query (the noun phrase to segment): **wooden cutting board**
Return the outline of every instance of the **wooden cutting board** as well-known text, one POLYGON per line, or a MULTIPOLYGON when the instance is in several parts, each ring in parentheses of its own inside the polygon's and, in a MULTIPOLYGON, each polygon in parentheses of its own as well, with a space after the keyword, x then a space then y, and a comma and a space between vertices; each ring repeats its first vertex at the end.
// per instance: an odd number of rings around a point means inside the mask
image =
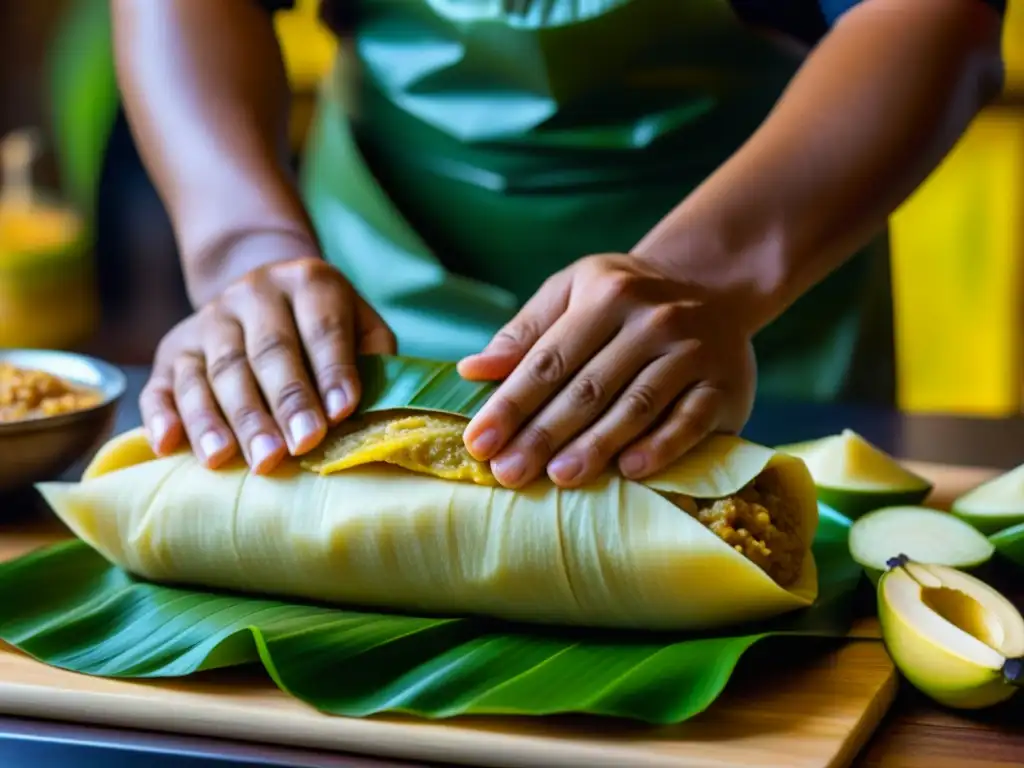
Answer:
MULTIPOLYGON (((394 717, 354 719, 322 715, 276 689, 266 676, 235 670, 158 683, 107 680, 61 671, 34 661, 0 644, 0 713, 368 754, 385 757, 508 768, 572 768, 684 766, 688 768, 837 768, 848 765, 882 719, 897 690, 898 675, 879 640, 852 639, 838 647, 799 661, 774 664, 763 653, 755 665, 741 668, 721 697, 706 712, 678 726, 655 727, 597 718, 462 718, 437 722, 394 717)), ((933 502, 939 506, 992 475, 992 471, 916 464, 912 468, 937 482, 933 502)), ((53 534, 1 534, 0 561, 54 540, 53 534)), ((877 624, 870 622, 855 628, 856 637, 877 637, 877 624)))

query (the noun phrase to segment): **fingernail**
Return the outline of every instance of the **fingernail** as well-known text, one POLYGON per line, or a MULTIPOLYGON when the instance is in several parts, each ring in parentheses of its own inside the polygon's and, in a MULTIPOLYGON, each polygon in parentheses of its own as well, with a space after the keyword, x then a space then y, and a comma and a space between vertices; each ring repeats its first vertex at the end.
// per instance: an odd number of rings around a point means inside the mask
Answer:
POLYGON ((499 441, 499 435, 496 429, 490 428, 484 431, 471 441, 473 451, 483 460, 487 460, 493 453, 497 449, 499 441))
POLYGON ((295 415, 290 419, 288 424, 292 442, 293 449, 297 448, 316 433, 318 428, 318 420, 315 414, 311 411, 304 411, 295 415))
POLYGON ((630 454, 622 458, 620 464, 620 468, 623 474, 628 477, 642 474, 646 467, 646 461, 643 456, 635 454, 630 454))
POLYGON ((166 437, 170 429, 170 420, 162 414, 157 414, 150 420, 149 429, 150 438, 153 445, 154 449, 158 448, 166 437))
POLYGON ((259 434, 250 443, 250 458, 251 466, 254 470, 261 468, 264 463, 278 452, 281 446, 280 441, 276 438, 267 434, 259 434))
POLYGON ((526 469, 526 463, 524 457, 520 454, 514 453, 510 455, 501 457, 493 462, 492 470, 495 474, 500 476, 506 483, 515 484, 523 477, 526 469))
POLYGON ((333 420, 340 418, 346 406, 350 401, 349 397, 343 389, 339 388, 328 390, 325 401, 328 417, 333 420))
POLYGON ((150 425, 154 438, 158 440, 165 436, 170 427, 170 421, 164 414, 156 414, 151 420, 150 425))
POLYGON ((228 447, 228 441, 219 432, 213 431, 209 431, 202 435, 199 441, 199 445, 200 451, 205 459, 209 460, 215 457, 228 447))
POLYGON ((552 461, 548 468, 549 473, 555 477, 558 481, 565 482, 571 482, 577 478, 581 473, 583 468, 580 460, 574 456, 561 456, 552 461))

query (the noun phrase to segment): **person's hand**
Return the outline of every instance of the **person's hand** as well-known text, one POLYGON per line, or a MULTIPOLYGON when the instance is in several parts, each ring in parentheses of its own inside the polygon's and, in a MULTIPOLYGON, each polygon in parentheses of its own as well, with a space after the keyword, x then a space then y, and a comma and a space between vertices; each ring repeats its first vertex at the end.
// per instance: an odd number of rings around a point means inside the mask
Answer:
POLYGON ((357 354, 394 353, 396 340, 388 327, 339 272, 321 259, 311 258, 272 263, 253 270, 166 334, 158 347, 152 374, 139 397, 144 425, 155 453, 162 456, 177 449, 185 438, 200 461, 214 469, 241 453, 250 467, 259 474, 269 472, 289 453, 297 456, 314 448, 325 436, 329 421, 336 424, 354 411, 362 394, 354 360, 357 354))
POLYGON ((560 487, 576 487, 592 481, 614 460, 626 478, 641 479, 667 466, 712 432, 739 432, 751 413, 757 375, 749 329, 737 301, 710 294, 635 256, 612 254, 586 257, 551 277, 482 352, 459 362, 459 372, 469 380, 504 380, 464 432, 467 449, 479 460, 489 461, 500 484, 516 489, 546 473, 560 487))

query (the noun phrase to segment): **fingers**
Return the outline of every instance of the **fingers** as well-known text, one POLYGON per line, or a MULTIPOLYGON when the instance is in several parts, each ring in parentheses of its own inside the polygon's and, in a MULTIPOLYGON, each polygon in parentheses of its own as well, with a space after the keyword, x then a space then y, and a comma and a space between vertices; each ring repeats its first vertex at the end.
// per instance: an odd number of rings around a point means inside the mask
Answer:
MULTIPOLYGON (((551 480, 562 487, 578 487, 596 479, 625 447, 644 433, 660 418, 695 375, 696 361, 685 349, 656 359, 633 377, 631 366, 623 371, 630 371, 628 384, 605 412, 585 419, 579 418, 580 409, 568 397, 562 404, 560 414, 569 436, 575 438, 548 464, 547 471, 551 480), (577 436, 580 429, 586 429, 577 436)), ((601 369, 596 369, 593 376, 602 377, 601 369)))
MULTIPOLYGON (((560 449, 576 437, 578 433, 599 419, 616 396, 641 370, 648 361, 647 350, 623 333, 621 333, 574 376, 542 411, 522 428, 492 461, 491 465, 497 479, 508 487, 518 487, 533 480, 544 472, 544 468, 560 449), (508 467, 526 467, 516 478, 508 471, 508 467)), ((571 485, 578 475, 583 474, 588 455, 578 450, 561 456, 548 468, 555 483, 571 485)))
POLYGON ((314 448, 326 434, 327 422, 320 406, 320 399, 307 371, 299 334, 289 305, 283 295, 257 286, 238 297, 232 297, 230 306, 243 331, 246 354, 258 385, 291 454, 299 455, 314 448))
POLYGON ((209 468, 217 468, 237 454, 238 446, 220 411, 206 375, 205 363, 201 354, 188 352, 180 355, 174 360, 174 397, 193 451, 199 460, 209 468))
POLYGON ((337 423, 354 412, 360 396, 359 378, 356 367, 355 312, 347 287, 337 281, 312 281, 294 294, 292 304, 298 333, 305 351, 328 418, 333 423, 337 423))
POLYGON ((149 442, 156 456, 166 456, 178 448, 185 436, 185 431, 174 400, 174 389, 173 370, 158 357, 151 375, 140 394, 139 404, 143 425, 149 442))
POLYGON ((221 311, 210 311, 204 315, 204 321, 201 326, 201 338, 206 364, 207 378, 219 406, 235 436, 249 466, 257 473, 268 473, 286 456, 286 446, 277 425, 267 409, 246 355, 243 330, 234 318, 221 311))
POLYGON ((201 312, 186 319, 164 338, 154 364, 154 371, 140 398, 140 408, 153 450, 161 456, 173 450, 187 437, 195 452, 207 466, 218 466, 240 451, 255 473, 269 472, 289 453, 297 456, 314 448, 325 436, 329 421, 338 422, 356 410, 360 395, 356 353, 387 354, 397 350, 394 335, 376 312, 358 296, 338 272, 320 259, 310 258, 278 263, 253 271, 233 284, 201 312))
MULTIPOLYGON (((499 387, 468 426, 465 435, 468 449, 475 458, 483 462, 496 457, 536 410, 567 383, 577 370, 601 349, 615 330, 617 323, 613 317, 584 311, 567 313, 561 316, 534 346, 506 380, 499 387)), ((500 482, 515 487, 526 478, 528 467, 524 458, 517 452, 502 457, 502 462, 493 468, 500 482)), ((545 444, 550 436, 536 431, 527 438, 538 454, 555 448, 545 444)))
POLYGON ((478 354, 469 356, 459 362, 458 369, 460 375, 469 380, 498 380, 507 378, 536 343, 568 308, 571 282, 558 274, 539 289, 508 324, 498 331, 484 350, 478 354))
POLYGON ((719 428, 721 409, 727 398, 723 388, 707 382, 701 382, 685 393, 668 416, 657 428, 624 451, 619 459, 619 468, 623 475, 632 479, 640 479, 661 470, 682 456, 704 438, 719 428))

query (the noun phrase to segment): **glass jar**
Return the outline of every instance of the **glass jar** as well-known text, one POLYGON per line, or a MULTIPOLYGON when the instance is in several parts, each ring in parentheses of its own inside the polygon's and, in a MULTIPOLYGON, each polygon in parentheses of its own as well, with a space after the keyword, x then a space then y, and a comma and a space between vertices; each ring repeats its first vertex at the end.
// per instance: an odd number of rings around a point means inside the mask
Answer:
POLYGON ((0 347, 70 349, 87 340, 95 330, 99 311, 89 239, 81 215, 51 195, 35 193, 30 202, 0 201, 0 347))

